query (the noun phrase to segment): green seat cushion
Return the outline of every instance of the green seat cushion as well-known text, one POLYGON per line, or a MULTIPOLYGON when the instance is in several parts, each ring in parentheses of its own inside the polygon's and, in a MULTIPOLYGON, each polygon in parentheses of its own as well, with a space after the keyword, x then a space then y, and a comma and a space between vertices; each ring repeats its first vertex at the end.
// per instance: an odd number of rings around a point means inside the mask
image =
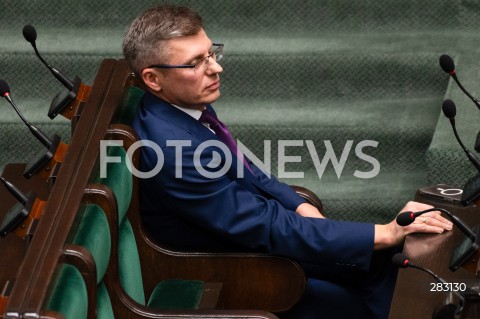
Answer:
POLYGON ((148 302, 148 306, 153 308, 170 309, 198 309, 204 288, 204 282, 193 280, 186 280, 172 279, 160 282, 155 288, 148 302))
POLYGON ((87 288, 81 274, 77 268, 71 265, 66 264, 62 264, 53 283, 51 293, 46 304, 46 309, 60 313, 66 318, 71 319, 83 319, 87 318, 88 306, 87 288))
POLYGON ((92 204, 88 204, 85 208, 84 212, 76 232, 72 244, 79 245, 85 247, 93 256, 96 264, 97 276, 97 285, 101 280, 106 272, 111 252, 111 237, 108 222, 105 214, 99 206, 92 204))

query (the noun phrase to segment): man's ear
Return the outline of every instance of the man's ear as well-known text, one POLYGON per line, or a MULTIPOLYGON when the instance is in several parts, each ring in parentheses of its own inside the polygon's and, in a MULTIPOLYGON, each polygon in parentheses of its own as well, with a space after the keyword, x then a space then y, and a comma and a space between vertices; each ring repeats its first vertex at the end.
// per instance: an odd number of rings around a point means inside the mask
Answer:
POLYGON ((163 78, 163 77, 160 73, 155 70, 151 68, 147 68, 143 70, 141 74, 143 82, 152 90, 156 92, 160 92, 162 88, 163 78))

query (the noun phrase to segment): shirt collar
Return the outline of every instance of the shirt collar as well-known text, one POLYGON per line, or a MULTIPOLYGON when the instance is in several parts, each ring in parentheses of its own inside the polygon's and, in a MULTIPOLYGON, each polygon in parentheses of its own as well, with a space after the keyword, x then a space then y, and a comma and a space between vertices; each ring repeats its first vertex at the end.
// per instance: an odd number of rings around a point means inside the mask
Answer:
POLYGON ((178 109, 184 112, 192 117, 197 120, 199 120, 202 114, 202 111, 195 109, 181 107, 173 104, 171 105, 178 109))

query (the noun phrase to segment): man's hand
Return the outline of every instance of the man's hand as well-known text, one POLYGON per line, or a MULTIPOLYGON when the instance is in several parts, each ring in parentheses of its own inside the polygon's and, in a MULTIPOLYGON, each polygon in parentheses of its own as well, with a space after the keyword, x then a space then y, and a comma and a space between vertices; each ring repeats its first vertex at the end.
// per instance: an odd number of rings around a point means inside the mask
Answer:
POLYGON ((296 210, 296 213, 304 217, 319 218, 325 218, 319 211, 316 207, 308 203, 303 203, 299 205, 296 210))
MULTIPOLYGON (((453 224, 449 220, 441 216, 440 211, 432 211, 417 217, 413 223, 407 226, 399 226, 395 220, 385 225, 375 225, 375 230, 374 249, 381 249, 394 246, 401 244, 407 235, 413 233, 441 233, 447 230, 452 230, 453 224)), ((415 212, 428 209, 434 207, 429 205, 411 201, 407 203, 400 213, 407 211, 415 212)))

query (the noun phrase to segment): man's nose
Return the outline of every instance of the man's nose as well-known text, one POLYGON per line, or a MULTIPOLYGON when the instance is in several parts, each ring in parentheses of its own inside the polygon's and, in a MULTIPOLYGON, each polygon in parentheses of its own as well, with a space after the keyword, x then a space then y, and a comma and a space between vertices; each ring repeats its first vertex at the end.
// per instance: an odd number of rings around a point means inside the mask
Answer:
POLYGON ((223 69, 221 65, 216 61, 212 59, 210 59, 206 71, 208 75, 222 73, 223 71, 223 69))

